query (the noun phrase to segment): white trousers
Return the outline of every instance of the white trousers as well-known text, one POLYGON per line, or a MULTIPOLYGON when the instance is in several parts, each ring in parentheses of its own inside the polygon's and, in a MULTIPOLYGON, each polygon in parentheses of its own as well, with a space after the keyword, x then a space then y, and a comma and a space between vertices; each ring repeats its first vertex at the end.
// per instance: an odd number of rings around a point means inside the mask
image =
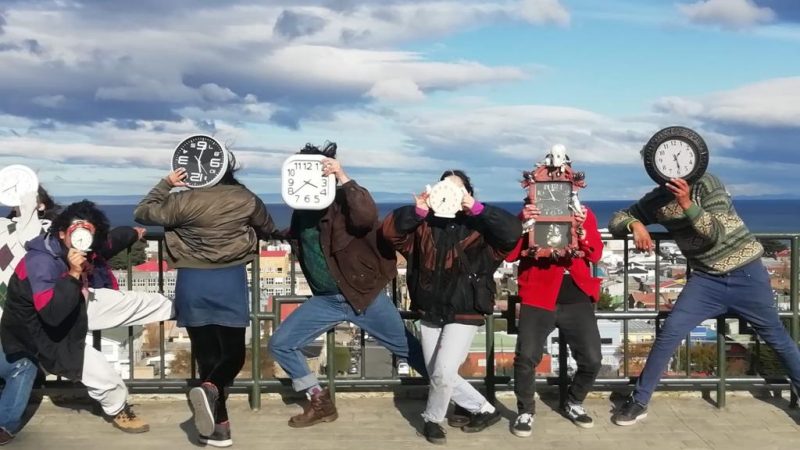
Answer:
POLYGON ((474 337, 479 327, 478 326, 453 323, 440 327, 421 321, 421 343, 427 370, 430 378, 429 394, 426 409, 421 416, 428 422, 440 423, 445 419, 448 407, 451 400, 460 406, 473 413, 477 413, 488 403, 484 396, 459 375, 458 371, 468 355, 474 337))
MULTIPOLYGON (((92 331, 170 320, 174 315, 173 302, 160 294, 135 291, 118 291, 110 289, 91 290, 87 304, 88 328, 92 331)), ((123 380, 114 368, 106 359, 102 353, 88 344, 84 351, 82 382, 87 388, 89 396, 99 402, 107 415, 114 416, 120 412, 126 404, 128 392, 123 380)))

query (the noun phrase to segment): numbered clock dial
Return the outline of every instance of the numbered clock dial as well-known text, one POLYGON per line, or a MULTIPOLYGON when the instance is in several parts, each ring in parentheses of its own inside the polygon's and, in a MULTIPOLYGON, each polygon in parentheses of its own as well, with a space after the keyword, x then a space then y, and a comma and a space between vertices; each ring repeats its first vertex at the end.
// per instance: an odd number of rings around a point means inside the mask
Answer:
POLYGON ((222 144, 210 136, 198 135, 188 138, 180 143, 173 154, 172 165, 173 171, 182 168, 186 170, 187 176, 184 182, 191 188, 200 188, 213 186, 220 181, 228 169, 228 153, 222 144))
POLYGON ((336 181, 334 175, 323 176, 323 161, 325 157, 321 155, 307 155, 303 154, 290 156, 282 165, 282 186, 281 191, 283 199, 291 208, 298 209, 320 210, 327 207, 335 200, 336 188, 336 181))
POLYGON ((34 171, 28 167, 23 165, 11 165, 0 170, 0 203, 12 207, 20 206, 21 200, 20 195, 26 193, 37 192, 39 185, 38 177, 34 171))
POLYGON ((655 134, 643 148, 642 153, 646 170, 649 176, 659 184, 664 184, 674 178, 682 178, 691 183, 697 180, 704 174, 708 164, 709 154, 707 146, 701 136, 692 130, 684 127, 668 127, 655 134))
POLYGON ((540 211, 542 216, 548 217, 551 216, 566 216, 570 214, 569 206, 572 189, 571 183, 565 182, 539 182, 535 184, 535 204, 540 211))
POLYGON ((90 231, 84 228, 76 228, 70 235, 70 240, 71 246, 77 250, 81 251, 86 252, 90 250, 93 242, 94 237, 90 231))

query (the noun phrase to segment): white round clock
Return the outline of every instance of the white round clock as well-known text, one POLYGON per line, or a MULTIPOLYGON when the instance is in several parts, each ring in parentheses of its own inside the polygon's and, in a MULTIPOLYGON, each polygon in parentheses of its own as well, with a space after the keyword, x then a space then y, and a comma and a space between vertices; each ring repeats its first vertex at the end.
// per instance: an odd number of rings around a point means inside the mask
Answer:
POLYGON ((428 195, 427 202, 428 206, 434 211, 434 216, 448 218, 454 218, 458 212, 462 209, 461 205, 465 191, 463 187, 459 186, 447 179, 439 182, 432 187, 428 187, 427 191, 428 195))
POLYGON ((38 177, 34 171, 28 167, 23 165, 11 165, 0 170, 0 203, 10 207, 15 207, 20 205, 21 201, 21 194, 38 191, 39 183, 38 177))
POLYGON ((70 242, 71 246, 75 249, 83 252, 87 252, 91 249, 94 237, 92 233, 88 229, 81 227, 77 227, 71 232, 70 236, 70 242))
POLYGON ((323 166, 322 161, 327 158, 323 155, 307 154, 295 154, 286 159, 282 166, 281 173, 282 178, 281 189, 282 197, 285 203, 294 209, 307 210, 319 210, 327 208, 334 201, 336 193, 336 177, 332 174, 327 176, 323 176, 323 166))

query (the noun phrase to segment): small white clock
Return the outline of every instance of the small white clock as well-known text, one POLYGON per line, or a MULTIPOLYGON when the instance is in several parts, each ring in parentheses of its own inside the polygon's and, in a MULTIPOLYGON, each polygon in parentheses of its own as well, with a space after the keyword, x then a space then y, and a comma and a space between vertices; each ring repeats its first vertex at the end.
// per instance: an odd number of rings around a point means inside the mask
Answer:
POLYGON ((294 209, 307 210, 319 210, 327 208, 335 199, 336 191, 336 177, 332 174, 323 176, 323 160, 327 158, 323 155, 305 154, 295 154, 286 159, 281 170, 282 181, 281 186, 281 192, 284 202, 294 209))
POLYGON ((465 191, 465 189, 449 180, 445 179, 437 183, 434 187, 427 186, 427 191, 428 195, 427 202, 428 206, 434 211, 434 216, 448 218, 454 218, 458 212, 462 209, 461 205, 465 191))
POLYGON ((23 165, 11 165, 0 170, 0 203, 10 207, 15 207, 20 205, 21 201, 21 194, 38 191, 39 183, 38 177, 34 171, 28 167, 23 165))
POLYGON ((86 228, 79 227, 74 229, 70 235, 70 242, 71 246, 75 249, 83 252, 87 252, 91 249, 94 237, 92 233, 86 228))

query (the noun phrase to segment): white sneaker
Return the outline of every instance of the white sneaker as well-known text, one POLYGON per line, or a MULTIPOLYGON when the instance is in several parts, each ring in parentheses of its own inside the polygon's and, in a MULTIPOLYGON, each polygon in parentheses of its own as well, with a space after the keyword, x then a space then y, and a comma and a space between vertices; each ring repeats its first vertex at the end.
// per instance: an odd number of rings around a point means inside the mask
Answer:
POLYGON ((569 419, 576 425, 583 428, 593 428, 593 420, 587 413, 584 407, 580 404, 576 404, 568 403, 565 408, 564 411, 565 416, 569 419))

